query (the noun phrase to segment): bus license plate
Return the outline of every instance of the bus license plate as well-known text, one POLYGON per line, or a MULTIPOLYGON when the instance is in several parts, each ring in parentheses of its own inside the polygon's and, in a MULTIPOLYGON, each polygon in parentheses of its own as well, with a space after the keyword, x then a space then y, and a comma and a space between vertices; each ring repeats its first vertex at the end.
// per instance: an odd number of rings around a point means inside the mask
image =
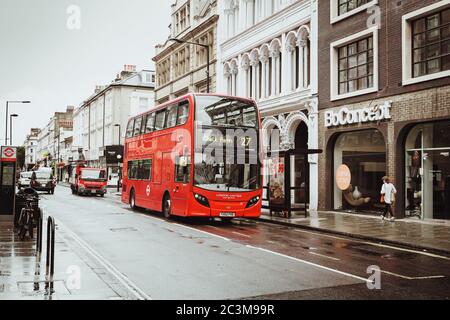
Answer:
POLYGON ((221 212, 220 215, 220 217, 235 217, 236 214, 233 212, 221 212))

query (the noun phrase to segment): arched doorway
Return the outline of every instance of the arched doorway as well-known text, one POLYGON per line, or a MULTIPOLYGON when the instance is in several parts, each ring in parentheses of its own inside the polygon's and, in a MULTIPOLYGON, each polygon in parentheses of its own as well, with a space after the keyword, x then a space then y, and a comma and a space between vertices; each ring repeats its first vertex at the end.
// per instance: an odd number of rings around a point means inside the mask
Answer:
MULTIPOLYGON (((302 189, 295 190, 293 200, 294 198, 295 203, 303 203, 308 202, 309 196, 309 188, 307 188, 309 181, 309 166, 305 166, 305 161, 308 161, 308 158, 296 156, 294 162, 294 170, 292 170, 293 176, 294 185, 302 189)), ((308 126, 302 121, 298 123, 295 133, 294 146, 296 150, 303 149, 308 149, 309 134, 308 133, 308 126)))

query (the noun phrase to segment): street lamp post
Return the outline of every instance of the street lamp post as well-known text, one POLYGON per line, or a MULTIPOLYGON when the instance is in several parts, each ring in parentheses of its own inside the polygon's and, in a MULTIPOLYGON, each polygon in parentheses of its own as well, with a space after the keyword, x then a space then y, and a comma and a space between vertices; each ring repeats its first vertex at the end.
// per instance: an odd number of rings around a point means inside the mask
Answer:
POLYGON ((118 145, 120 146, 121 144, 121 126, 120 124, 116 124, 113 126, 118 127, 119 133, 118 145))
POLYGON ((210 50, 209 45, 202 44, 188 41, 186 41, 174 38, 172 38, 167 41, 171 41, 176 42, 182 44, 191 44, 193 45, 202 47, 206 49, 207 57, 207 68, 206 72, 207 78, 207 93, 210 93, 210 50))
POLYGON ((17 117, 20 115, 16 114, 11 114, 10 117, 10 134, 9 141, 10 139, 10 144, 13 145, 13 124, 12 119, 17 117))
POLYGON ((32 102, 30 101, 7 101, 6 104, 6 110, 5 123, 6 121, 5 130, 5 145, 8 145, 8 126, 9 108, 9 104, 28 104, 32 102))
POLYGON ((120 188, 121 176, 122 175, 120 166, 120 162, 122 158, 121 154, 117 155, 118 165, 118 177, 117 188, 117 192, 120 192, 120 188))
MULTIPOLYGON (((122 157, 120 154, 118 156, 117 154, 118 166, 118 175, 117 188, 117 192, 120 192, 120 186, 121 174, 120 161, 122 157)), ((118 138, 118 145, 121 146, 121 126, 120 124, 116 124, 113 126, 118 127, 119 134, 118 138)))

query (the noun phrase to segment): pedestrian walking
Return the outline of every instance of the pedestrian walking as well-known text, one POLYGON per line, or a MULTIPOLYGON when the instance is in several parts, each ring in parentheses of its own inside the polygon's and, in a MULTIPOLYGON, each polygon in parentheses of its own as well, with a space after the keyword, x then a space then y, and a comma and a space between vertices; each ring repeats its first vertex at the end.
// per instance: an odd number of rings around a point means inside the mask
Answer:
POLYGON ((390 178, 386 176, 382 178, 383 182, 383 185, 381 191, 381 202, 385 204, 385 206, 384 211, 382 216, 382 220, 388 219, 391 221, 395 221, 395 219, 392 206, 394 205, 395 201, 395 196, 397 192, 397 191, 394 185, 390 182, 390 178), (391 218, 388 218, 390 214, 391 218))

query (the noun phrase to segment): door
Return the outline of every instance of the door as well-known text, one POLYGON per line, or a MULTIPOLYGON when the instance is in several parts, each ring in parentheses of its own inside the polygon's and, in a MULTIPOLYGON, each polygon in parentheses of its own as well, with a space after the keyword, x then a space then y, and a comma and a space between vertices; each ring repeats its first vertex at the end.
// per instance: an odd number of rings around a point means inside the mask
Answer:
POLYGON ((175 162, 174 180, 173 205, 173 210, 174 214, 179 215, 186 216, 187 202, 189 193, 190 179, 190 162, 189 157, 180 156, 182 157, 176 157, 175 162))

